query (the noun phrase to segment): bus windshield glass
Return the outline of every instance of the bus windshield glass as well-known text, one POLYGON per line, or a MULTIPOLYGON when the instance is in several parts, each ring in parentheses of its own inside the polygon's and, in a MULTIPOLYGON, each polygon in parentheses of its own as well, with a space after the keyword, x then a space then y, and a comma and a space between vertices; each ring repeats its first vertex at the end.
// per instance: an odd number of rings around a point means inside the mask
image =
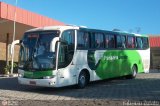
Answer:
POLYGON ((51 42, 54 38, 59 36, 59 31, 44 31, 42 32, 31 32, 25 33, 23 38, 22 41, 20 49, 19 58, 19 68, 21 68, 25 70, 47 70, 54 69, 55 67, 56 53, 51 51, 50 48, 50 46, 51 42))

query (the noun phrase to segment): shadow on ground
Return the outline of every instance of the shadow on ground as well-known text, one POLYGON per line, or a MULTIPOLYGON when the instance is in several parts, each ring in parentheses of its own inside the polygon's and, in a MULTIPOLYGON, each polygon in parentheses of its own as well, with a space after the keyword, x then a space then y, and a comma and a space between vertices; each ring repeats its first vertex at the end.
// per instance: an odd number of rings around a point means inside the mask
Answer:
POLYGON ((132 80, 120 78, 116 79, 100 81, 90 83, 85 89, 76 89, 75 86, 64 87, 60 88, 53 88, 41 87, 37 87, 21 85, 18 84, 17 78, 1 78, 0 81, 0 90, 8 90, 15 91, 32 93, 36 93, 46 95, 52 95, 70 97, 82 99, 111 99, 118 100, 129 99, 148 100, 160 100, 160 78, 148 78, 142 79, 144 78, 130 79, 132 80))

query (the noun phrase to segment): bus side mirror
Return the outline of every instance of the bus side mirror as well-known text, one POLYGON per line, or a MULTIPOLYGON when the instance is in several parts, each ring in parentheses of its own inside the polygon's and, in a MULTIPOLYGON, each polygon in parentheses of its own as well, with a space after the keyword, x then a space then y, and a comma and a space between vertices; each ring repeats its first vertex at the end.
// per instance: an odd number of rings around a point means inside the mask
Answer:
POLYGON ((20 40, 16 40, 12 42, 11 47, 10 53, 11 52, 10 54, 12 55, 14 51, 14 45, 21 43, 20 42, 20 40))
POLYGON ((21 45, 23 41, 21 40, 19 42, 21 45))
POLYGON ((56 50, 56 43, 61 40, 60 39, 59 37, 55 37, 51 42, 50 48, 50 52, 55 52, 56 50))

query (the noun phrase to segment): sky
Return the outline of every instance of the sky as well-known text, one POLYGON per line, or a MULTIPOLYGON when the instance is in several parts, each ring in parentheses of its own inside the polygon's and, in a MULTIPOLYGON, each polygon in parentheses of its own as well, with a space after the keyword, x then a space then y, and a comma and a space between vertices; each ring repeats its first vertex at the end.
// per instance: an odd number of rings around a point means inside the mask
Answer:
MULTIPOLYGON (((86 26, 90 28, 103 29, 108 30, 119 29, 123 31, 132 32, 136 33, 136 32, 144 34, 160 35, 160 0, 17 0, 18 2, 17 6, 24 9, 43 15, 57 20, 67 24, 82 26, 86 26)), ((9 4, 15 5, 16 0, 0 0, 9 4)))

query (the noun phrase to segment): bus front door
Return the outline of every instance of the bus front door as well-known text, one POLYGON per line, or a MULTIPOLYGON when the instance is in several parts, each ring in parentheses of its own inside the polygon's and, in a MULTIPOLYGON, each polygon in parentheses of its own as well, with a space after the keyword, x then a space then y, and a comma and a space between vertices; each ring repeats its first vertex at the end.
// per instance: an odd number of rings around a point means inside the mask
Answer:
POLYGON ((76 75, 75 66, 72 62, 73 58, 74 50, 70 50, 69 45, 68 45, 61 43, 59 49, 58 67, 59 79, 59 83, 61 86, 72 85, 76 83, 76 75))

